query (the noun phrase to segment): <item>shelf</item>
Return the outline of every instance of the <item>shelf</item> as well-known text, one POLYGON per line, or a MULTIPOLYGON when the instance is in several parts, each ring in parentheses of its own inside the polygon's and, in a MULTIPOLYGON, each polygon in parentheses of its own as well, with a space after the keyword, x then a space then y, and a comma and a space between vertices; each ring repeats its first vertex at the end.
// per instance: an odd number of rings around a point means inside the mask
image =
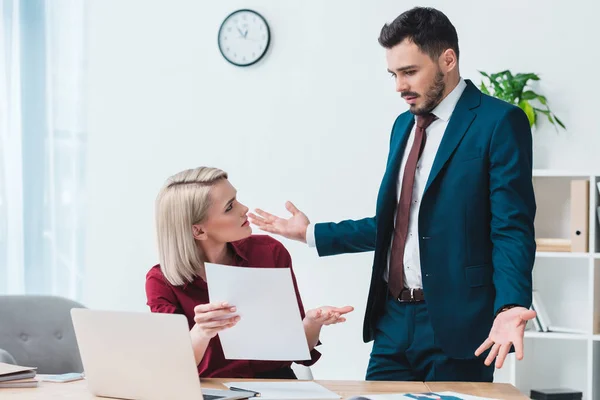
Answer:
MULTIPOLYGON (((525 338, 531 338, 550 339, 573 340, 587 340, 589 337, 589 335, 585 334, 563 333, 559 332, 547 332, 529 331, 525 331, 525 338)), ((600 341, 600 334, 599 339, 600 341)))
POLYGON ((587 173, 583 173, 580 171, 558 170, 535 169, 531 172, 533 172, 533 177, 546 177, 569 178, 579 178, 583 177, 585 178, 589 178, 594 174, 587 173))
MULTIPOLYGON (((586 258, 591 257, 591 253, 579 252, 550 252, 542 251, 540 252, 536 252, 536 257, 545 258, 586 258)), ((595 257, 600 258, 600 254, 596 252, 595 257)))
MULTIPOLYGON (((513 362, 515 386, 524 394, 529 394, 531 389, 559 387, 564 387, 583 392, 583 400, 598 400, 593 394, 589 384, 588 371, 590 354, 588 340, 564 340, 560 342, 549 340, 526 339, 530 341, 524 345, 524 358, 517 362, 513 362)), ((583 337, 589 338, 589 334, 583 337)), ((539 332, 543 335, 549 334, 539 332)))
MULTIPOLYGON (((578 212, 587 207, 587 235, 588 252, 560 252, 550 247, 538 246, 535 256, 536 266, 533 271, 533 287, 539 294, 551 326, 570 328, 580 330, 569 332, 539 332, 533 329, 534 325, 530 320, 525 335, 525 358, 519 362, 513 362, 505 380, 513 384, 526 395, 534 388, 567 387, 581 391, 585 400, 600 400, 600 227, 597 208, 600 204, 600 196, 597 184, 600 180, 599 171, 566 167, 566 169, 533 169, 533 182, 537 207, 535 223, 536 238, 557 238, 570 239, 573 228, 571 224, 573 206, 578 212), (589 182, 589 191, 585 204, 571 197, 573 181, 582 180, 589 182)), ((578 251, 584 248, 575 246, 578 251)))

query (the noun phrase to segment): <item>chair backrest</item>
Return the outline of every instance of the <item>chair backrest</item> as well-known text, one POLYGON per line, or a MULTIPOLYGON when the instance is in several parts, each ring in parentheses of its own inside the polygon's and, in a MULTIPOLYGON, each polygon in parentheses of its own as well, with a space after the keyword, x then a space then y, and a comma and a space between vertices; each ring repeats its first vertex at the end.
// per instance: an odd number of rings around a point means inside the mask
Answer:
POLYGON ((16 360, 12 357, 12 355, 5 350, 0 348, 0 362, 4 363, 13 364, 13 365, 16 364, 16 360))
POLYGON ((85 308, 82 304, 62 297, 38 295, 10 295, 0 297, 0 348, 6 350, 15 360, 17 364, 33 367, 37 367, 37 372, 41 374, 57 374, 71 372, 83 372, 83 369, 70 314, 71 308, 85 308))

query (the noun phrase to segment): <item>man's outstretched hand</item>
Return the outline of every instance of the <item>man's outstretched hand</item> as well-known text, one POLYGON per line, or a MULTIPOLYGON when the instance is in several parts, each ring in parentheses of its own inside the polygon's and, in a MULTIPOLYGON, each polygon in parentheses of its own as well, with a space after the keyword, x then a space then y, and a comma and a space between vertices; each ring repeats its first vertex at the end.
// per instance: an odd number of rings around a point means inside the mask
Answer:
POLYGON ((527 321, 536 317, 536 312, 532 310, 522 307, 515 307, 498 314, 494 321, 492 328, 488 337, 474 353, 477 357, 490 347, 492 347, 485 361, 485 365, 489 366, 496 359, 495 368, 501 368, 507 355, 510 351, 512 345, 514 345, 517 359, 522 361, 523 355, 523 343, 524 333, 527 321))
POLYGON ((286 208, 292 215, 290 218, 286 219, 281 218, 259 209, 255 210, 256 214, 251 213, 247 214, 251 222, 262 230, 270 233, 277 234, 289 239, 300 241, 306 243, 306 234, 307 228, 310 222, 306 215, 298 209, 289 201, 286 204, 286 208))

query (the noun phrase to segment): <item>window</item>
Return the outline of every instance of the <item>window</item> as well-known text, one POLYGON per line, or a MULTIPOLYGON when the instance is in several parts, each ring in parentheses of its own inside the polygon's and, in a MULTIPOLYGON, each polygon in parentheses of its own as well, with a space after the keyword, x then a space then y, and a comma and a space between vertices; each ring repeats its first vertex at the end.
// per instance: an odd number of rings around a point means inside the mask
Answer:
POLYGON ((85 195, 84 190, 86 134, 85 119, 85 0, 0 0, 1 23, 0 30, 0 212, 0 293, 17 293, 54 294, 76 299, 80 298, 81 273, 83 269, 85 195))

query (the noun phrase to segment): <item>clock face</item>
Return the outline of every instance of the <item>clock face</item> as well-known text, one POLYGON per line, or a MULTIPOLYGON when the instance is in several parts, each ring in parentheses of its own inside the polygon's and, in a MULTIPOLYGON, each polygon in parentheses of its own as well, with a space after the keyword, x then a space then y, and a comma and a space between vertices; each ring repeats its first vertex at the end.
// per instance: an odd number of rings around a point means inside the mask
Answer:
POLYGON ((226 17, 220 28, 218 38, 219 49, 226 60, 235 65, 240 66, 248 66, 257 62, 263 57, 267 50, 270 42, 270 32, 269 27, 266 21, 261 15, 254 11, 250 10, 238 10, 226 17))

